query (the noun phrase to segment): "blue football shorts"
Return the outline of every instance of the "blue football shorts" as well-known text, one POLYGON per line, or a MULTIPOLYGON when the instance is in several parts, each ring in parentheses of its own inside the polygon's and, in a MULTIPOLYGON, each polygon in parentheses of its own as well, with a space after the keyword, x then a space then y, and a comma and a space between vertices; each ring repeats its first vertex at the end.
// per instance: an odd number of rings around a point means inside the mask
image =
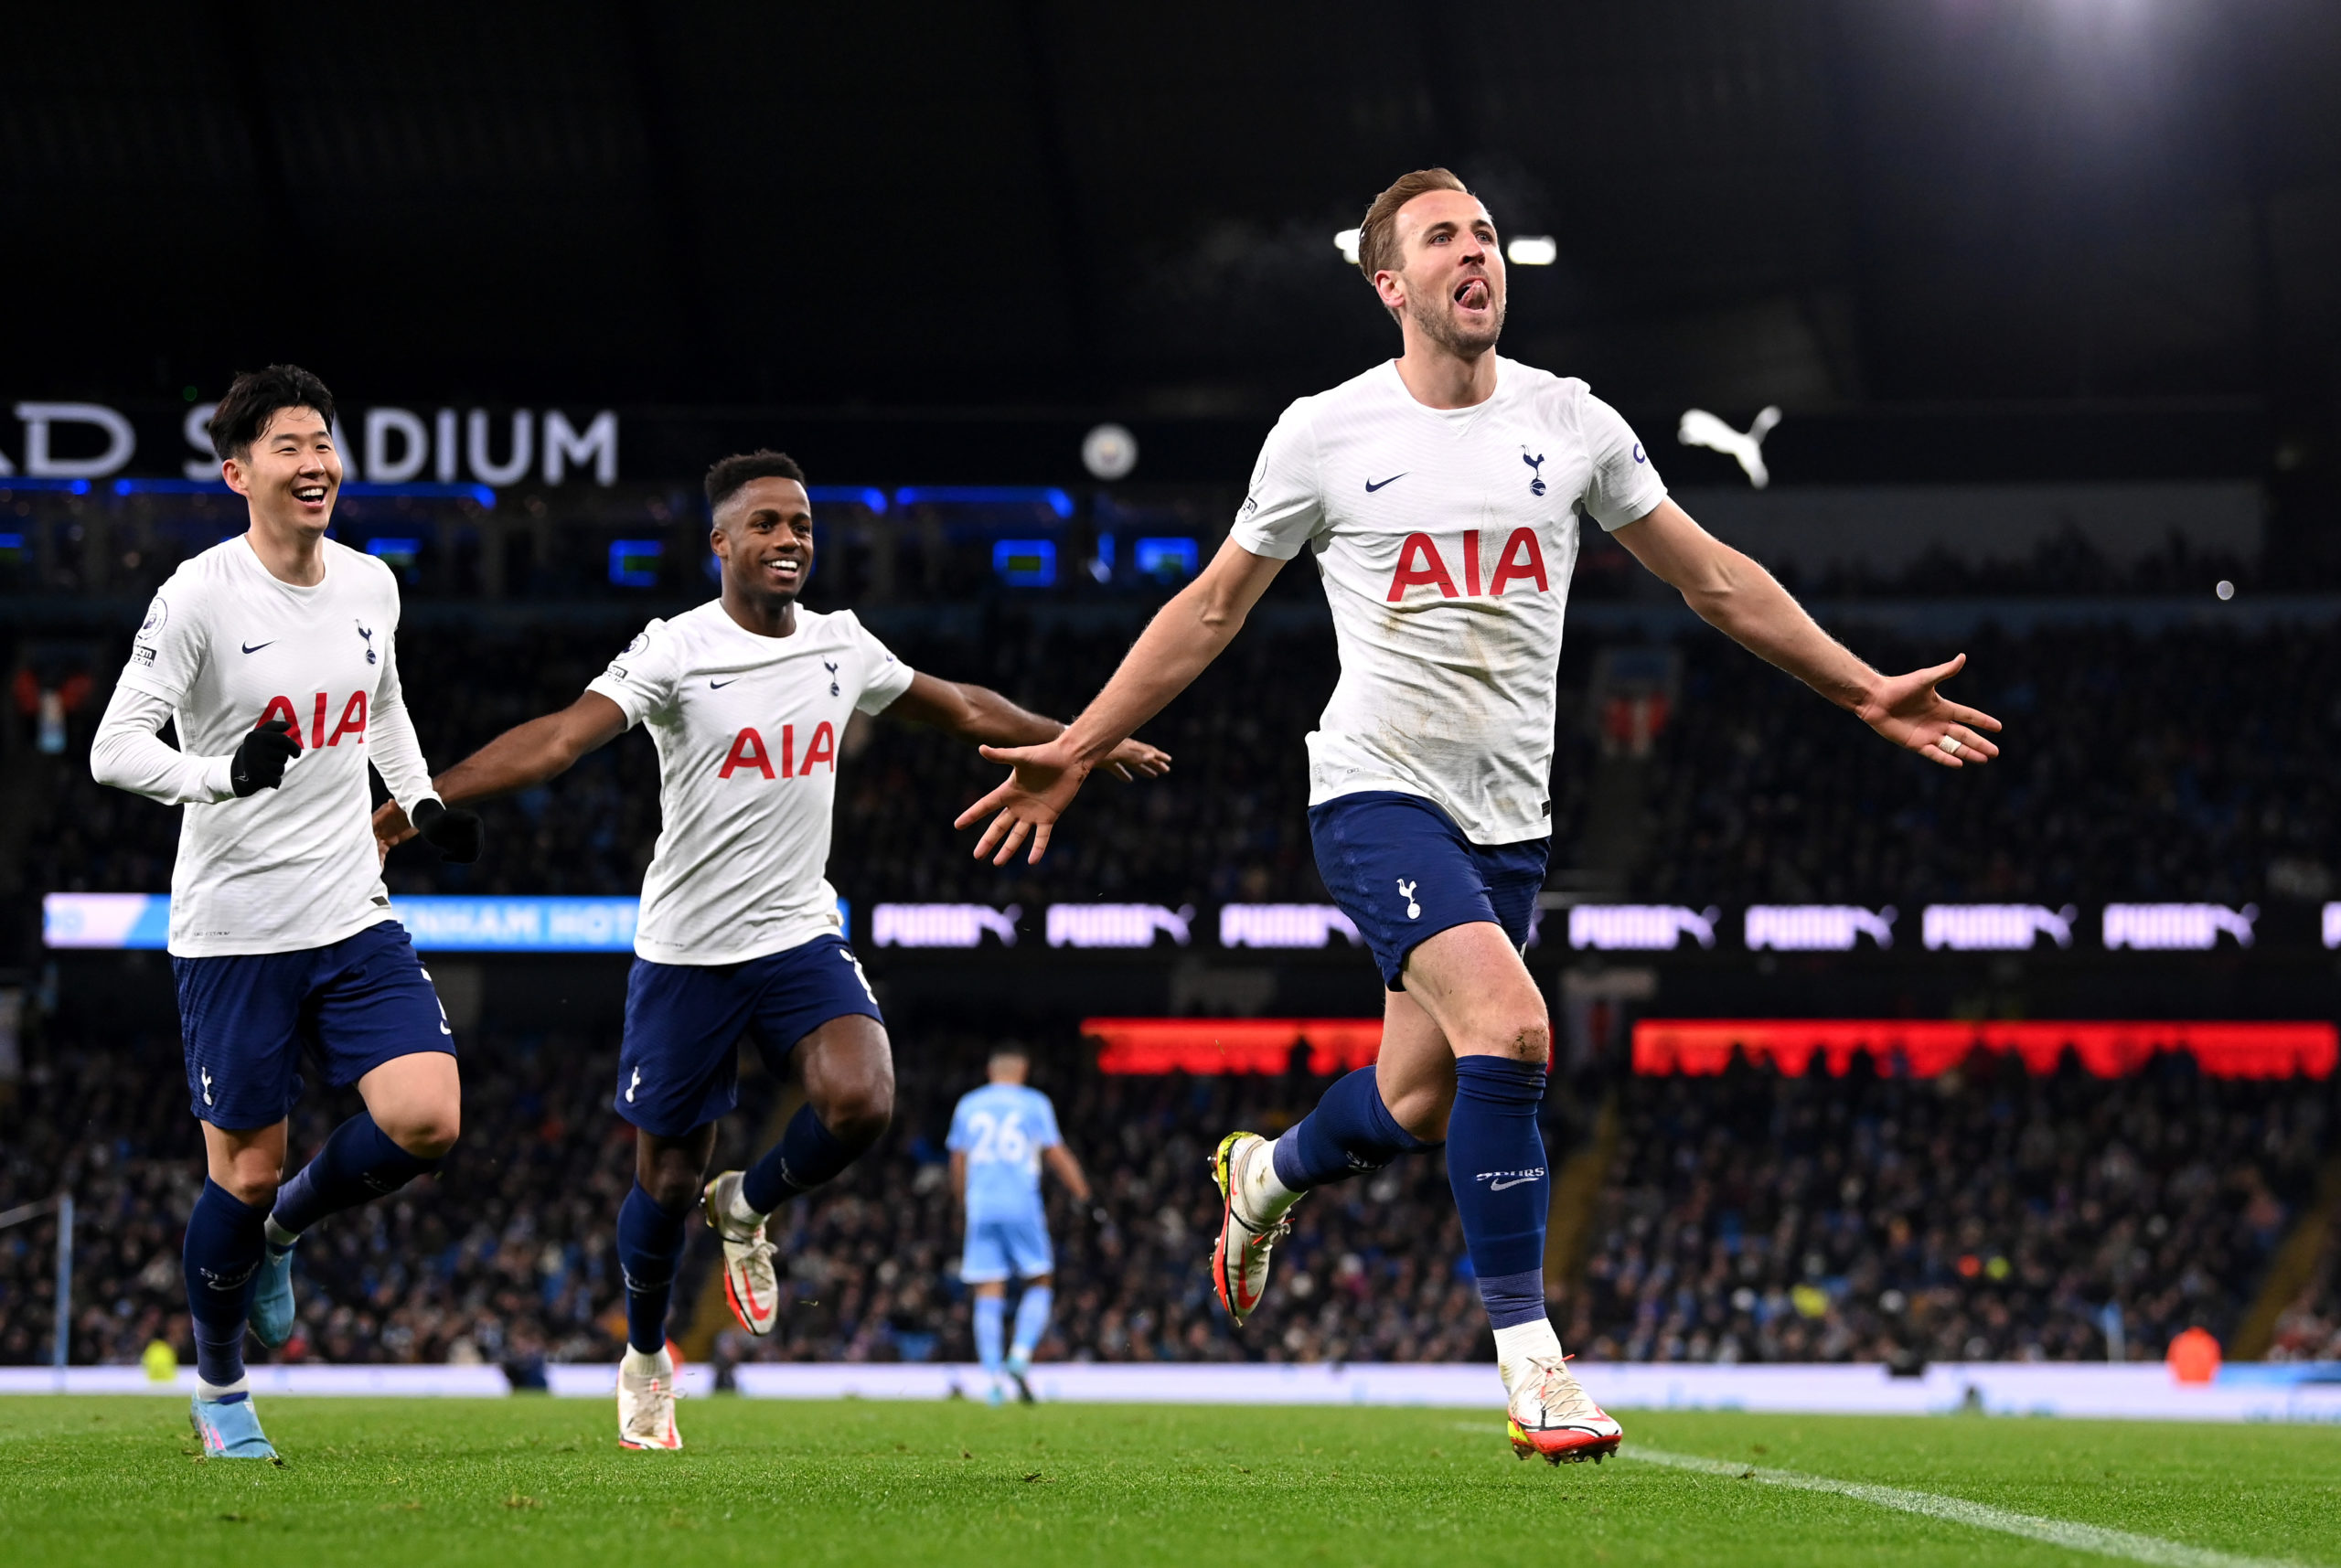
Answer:
POLYGON ((1020 1214, 968 1215, 960 1274, 963 1283, 972 1284, 1004 1282, 1012 1275, 1020 1280, 1053 1273, 1053 1253, 1042 1215, 1036 1211, 1020 1214))
POLYGON ((1337 905, 1358 926, 1390 990, 1402 990, 1404 962, 1416 945, 1442 931, 1476 921, 1497 923, 1516 948, 1525 949, 1547 867, 1549 837, 1490 847, 1473 843, 1441 808, 1425 798, 1395 792, 1365 792, 1335 798, 1309 809, 1311 837, 1320 875, 1337 905))
POLYGON ((428 975, 400 923, 388 920, 328 946, 272 954, 172 958, 181 1016, 185 1060, 193 1113, 200 1120, 231 1132, 266 1128, 284 1119, 303 1091, 299 1060, 305 1051, 315 1058, 328 1085, 346 1088, 385 1061, 415 1052, 455 1052, 451 1028, 428 975))
POLYGON ((703 965, 669 965, 636 958, 630 973, 615 1108, 625 1119, 654 1136, 678 1138, 732 1111, 738 1100, 738 1045, 743 1035, 756 1045, 770 1071, 780 1074, 794 1046, 823 1023, 842 1016, 859 1014, 884 1021, 858 960, 841 937, 827 933, 792 949, 732 964, 703 965))

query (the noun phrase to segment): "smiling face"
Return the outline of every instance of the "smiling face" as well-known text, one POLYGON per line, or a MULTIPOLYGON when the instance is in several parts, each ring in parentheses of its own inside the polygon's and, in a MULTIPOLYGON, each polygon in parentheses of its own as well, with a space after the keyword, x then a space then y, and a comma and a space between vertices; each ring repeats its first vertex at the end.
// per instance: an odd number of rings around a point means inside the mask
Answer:
POLYGON ((277 530, 318 536, 326 528, 344 474, 328 420, 316 410, 297 406, 276 410, 247 449, 225 458, 221 473, 232 490, 248 496, 255 521, 277 530))
POLYGON ((1461 191, 1433 190, 1415 197, 1398 210, 1394 227, 1399 251, 1399 268, 1376 272, 1374 282, 1384 304, 1429 341, 1458 356, 1476 356, 1493 348, 1500 336, 1505 314, 1506 274, 1492 220, 1476 197, 1461 191))
POLYGON ((728 583, 753 602, 775 607, 796 601, 811 572, 815 550, 813 520, 805 486, 794 479, 764 477, 752 480, 726 498, 716 511, 711 543, 728 583))

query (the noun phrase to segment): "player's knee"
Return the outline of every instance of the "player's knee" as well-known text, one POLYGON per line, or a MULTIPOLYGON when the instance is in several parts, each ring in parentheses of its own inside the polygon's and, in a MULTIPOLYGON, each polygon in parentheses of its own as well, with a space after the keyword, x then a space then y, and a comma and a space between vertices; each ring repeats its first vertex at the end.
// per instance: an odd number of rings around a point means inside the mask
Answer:
POLYGON ((405 1152, 420 1159, 433 1160, 442 1158, 451 1150, 460 1135, 460 1106, 456 1104, 417 1107, 395 1117, 392 1123, 382 1127, 385 1134, 405 1152))
POLYGON ((850 1147, 862 1148, 876 1141, 887 1130, 893 1114, 894 1084, 889 1066, 828 1083, 815 1110, 833 1137, 850 1147))
POLYGON ((280 1184, 276 1177, 246 1177, 237 1173, 221 1185, 241 1202, 253 1209, 266 1211, 273 1208, 280 1184))
POLYGON ((1498 1056, 1523 1062, 1543 1064, 1550 1056, 1550 1023, 1540 1008, 1533 1013, 1523 1009, 1493 1012, 1476 1031, 1480 1053, 1498 1056))

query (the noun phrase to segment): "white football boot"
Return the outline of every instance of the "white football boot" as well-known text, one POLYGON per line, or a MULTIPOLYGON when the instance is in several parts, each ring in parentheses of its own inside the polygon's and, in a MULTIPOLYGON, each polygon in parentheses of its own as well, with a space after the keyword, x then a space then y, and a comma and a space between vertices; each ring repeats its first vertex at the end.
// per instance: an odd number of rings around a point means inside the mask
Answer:
POLYGON ((751 1336, 769 1335, 776 1324, 779 1303, 774 1246, 768 1239, 764 1221, 747 1210, 740 1197, 743 1172, 727 1171, 705 1184, 702 1207, 707 1221, 722 1243, 726 1296, 738 1320, 751 1336))
POLYGON ((1509 1380, 1508 1435, 1516 1456, 1523 1460, 1538 1454, 1552 1464, 1600 1461, 1618 1450, 1622 1428, 1596 1403, 1567 1367, 1562 1356, 1529 1356, 1515 1379, 1509 1380))
POLYGON ((646 1355, 628 1347, 619 1366, 617 1392, 620 1444, 625 1448, 678 1450, 682 1446, 675 1417, 676 1391, 671 1353, 663 1348, 654 1355, 646 1355))
POLYGON ((1213 1256, 1214 1287, 1232 1319, 1240 1326, 1257 1307, 1265 1293, 1272 1247, 1290 1231, 1288 1211, 1298 1196, 1289 1197, 1277 1213, 1263 1214, 1256 1199, 1264 1173, 1257 1169, 1258 1162, 1272 1159, 1273 1141, 1248 1132, 1229 1133, 1221 1142, 1211 1160, 1214 1179, 1224 1196, 1223 1221, 1213 1256))

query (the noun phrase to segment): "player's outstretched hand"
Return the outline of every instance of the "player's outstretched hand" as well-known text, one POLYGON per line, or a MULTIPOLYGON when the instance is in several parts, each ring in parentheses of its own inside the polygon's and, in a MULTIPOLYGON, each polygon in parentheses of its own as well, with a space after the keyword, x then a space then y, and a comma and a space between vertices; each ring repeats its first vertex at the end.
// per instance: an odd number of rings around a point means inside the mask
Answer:
POLYGON ((303 750, 298 735, 287 720, 269 719, 242 738, 231 758, 230 783, 236 797, 247 797, 260 790, 280 788, 286 766, 303 750))
POLYGON ((393 799, 378 807, 372 817, 372 826, 378 855, 378 866, 385 862, 390 850, 397 845, 417 836, 405 813, 393 799))
POLYGON ((985 759, 1011 765, 1010 778, 957 816, 954 827, 964 828, 996 812, 973 851, 976 859, 991 858, 995 865, 1006 866, 1029 836, 1032 841, 1027 863, 1037 863, 1042 858, 1055 822, 1073 800, 1090 768, 1076 759, 1061 737, 1037 745, 1016 747, 983 746, 978 749, 985 759))
POLYGON ((1133 782, 1139 777, 1153 778, 1163 776, 1170 769, 1171 758, 1169 752, 1133 738, 1123 741, 1106 759, 1103 765, 1124 782, 1133 782))
POLYGON ((1951 769, 1987 763, 1998 755, 1998 748, 1983 732, 2000 732, 2002 722, 1983 712, 1948 700, 1937 688, 1964 666, 1963 652, 1944 664, 1884 679, 1871 700, 1857 709, 1859 717, 1886 740, 1951 769), (1945 747, 1946 736, 1956 744, 1945 747))
POLYGON ((414 830, 435 848, 446 861, 461 864, 475 863, 481 856, 483 833, 481 819, 476 813, 460 808, 448 808, 436 799, 428 797, 419 801, 410 816, 414 830))

